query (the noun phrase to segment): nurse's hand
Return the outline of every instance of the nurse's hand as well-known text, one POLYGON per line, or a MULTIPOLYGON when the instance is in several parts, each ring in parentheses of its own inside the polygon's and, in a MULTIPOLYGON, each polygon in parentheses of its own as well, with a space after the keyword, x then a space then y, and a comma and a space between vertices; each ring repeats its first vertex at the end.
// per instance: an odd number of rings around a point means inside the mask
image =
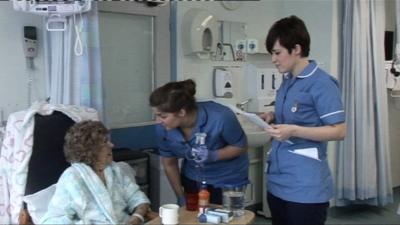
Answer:
POLYGON ((271 111, 269 112, 265 112, 257 115, 259 116, 259 117, 268 123, 269 123, 273 122, 275 118, 274 113, 275 112, 271 111))
POLYGON ((177 202, 177 204, 181 207, 186 205, 186 200, 185 196, 179 196, 177 202))
POLYGON ((293 125, 285 124, 280 124, 276 125, 271 125, 272 128, 266 128, 265 131, 272 137, 278 140, 283 141, 289 139, 292 135, 293 130, 294 126, 293 125))
POLYGON ((213 151, 208 150, 196 156, 194 160, 197 164, 201 164, 207 162, 214 162, 218 160, 218 155, 217 150, 213 151))

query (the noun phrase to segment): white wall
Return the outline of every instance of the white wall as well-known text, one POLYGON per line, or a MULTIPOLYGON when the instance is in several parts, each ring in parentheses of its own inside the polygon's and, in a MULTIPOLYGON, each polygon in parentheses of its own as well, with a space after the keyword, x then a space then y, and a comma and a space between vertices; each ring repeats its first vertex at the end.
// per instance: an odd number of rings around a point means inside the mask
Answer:
POLYGON ((32 100, 41 99, 45 99, 45 90, 44 75, 42 37, 42 17, 36 15, 19 12, 13 10, 11 1, 0 1, 0 69, 0 110, 4 110, 4 120, 6 120, 9 113, 28 108, 28 90, 27 86, 29 72, 31 73, 33 78, 32 87, 32 100), (22 44, 23 36, 23 26, 36 26, 39 46, 38 56, 34 60, 35 70, 33 71, 26 69, 26 61, 23 52, 22 44))
MULTIPOLYGON (((284 14, 281 15, 282 17, 292 15, 296 15, 302 19, 303 19, 307 27, 311 37, 310 55, 309 59, 315 59, 319 63, 321 68, 330 72, 331 72, 330 64, 331 52, 331 43, 333 34, 332 31, 332 25, 333 3, 335 1, 329 0, 299 0, 295 1, 291 0, 283 0, 284 8, 284 14)), ((335 76, 338 74, 331 74, 335 76)))
MULTIPOLYGON (((309 29, 311 37, 311 50, 310 58, 316 59, 324 69, 330 71, 331 57, 332 21, 332 16, 333 6, 332 0, 318 0, 296 1, 287 0, 283 1, 272 0, 268 1, 247 2, 243 3, 239 9, 233 11, 229 11, 222 7, 221 2, 178 2, 177 7, 177 28, 178 32, 177 37, 177 55, 178 59, 177 72, 178 80, 192 78, 197 82, 198 88, 198 98, 212 98, 212 74, 213 66, 224 65, 242 66, 244 63, 237 62, 229 63, 213 62, 210 60, 203 60, 190 56, 183 55, 182 42, 182 19, 187 11, 192 8, 196 8, 205 9, 216 16, 218 20, 242 22, 247 23, 247 28, 246 33, 248 38, 255 38, 259 40, 260 48, 264 48, 264 41, 269 28, 277 19, 294 14, 298 16, 304 20, 309 29)), ((248 55, 247 62, 260 64, 272 67, 270 60, 270 55, 264 54, 259 54, 255 55, 248 55)), ((241 101, 241 99, 236 99, 236 101, 241 101)))
MULTIPOLYGON (((177 78, 180 80, 190 78, 194 79, 197 84, 197 98, 212 98, 212 76, 213 66, 242 66, 245 64, 238 62, 212 62, 209 60, 200 60, 197 58, 189 56, 184 56, 182 46, 182 19, 187 11, 192 8, 196 8, 205 9, 216 16, 218 20, 245 22, 247 25, 247 36, 261 40, 264 40, 268 29, 278 14, 279 5, 276 1, 246 2, 237 10, 231 11, 224 9, 220 2, 196 2, 182 1, 177 3, 177 56, 178 60, 177 69, 177 78)), ((261 56, 263 64, 269 64, 270 63, 267 56, 261 56)))

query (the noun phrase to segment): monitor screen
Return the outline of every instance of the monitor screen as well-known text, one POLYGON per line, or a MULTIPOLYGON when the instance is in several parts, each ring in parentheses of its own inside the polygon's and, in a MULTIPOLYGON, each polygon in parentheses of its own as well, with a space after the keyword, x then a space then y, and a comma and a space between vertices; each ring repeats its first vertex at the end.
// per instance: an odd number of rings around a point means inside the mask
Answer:
POLYGON ((394 31, 385 31, 384 42, 385 56, 385 60, 388 61, 392 60, 393 59, 394 51, 393 53, 394 45, 394 31))

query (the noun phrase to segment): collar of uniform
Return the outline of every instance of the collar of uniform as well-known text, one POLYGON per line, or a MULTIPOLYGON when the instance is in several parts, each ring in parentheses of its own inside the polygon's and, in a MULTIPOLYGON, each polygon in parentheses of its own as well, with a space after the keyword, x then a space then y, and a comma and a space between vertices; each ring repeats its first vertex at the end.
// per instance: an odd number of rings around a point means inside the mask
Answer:
POLYGON ((309 63, 305 68, 297 77, 298 78, 306 78, 313 75, 315 71, 316 71, 318 67, 316 62, 313 60, 309 60, 309 63))
POLYGON ((195 129, 194 127, 193 134, 194 134, 202 131, 202 127, 204 127, 207 122, 208 118, 208 115, 205 109, 201 104, 197 104, 198 108, 197 109, 197 115, 195 129))
POLYGON ((177 128, 167 131, 166 132, 166 138, 167 140, 171 140, 179 142, 184 143, 185 141, 183 136, 182 133, 179 128, 177 128))

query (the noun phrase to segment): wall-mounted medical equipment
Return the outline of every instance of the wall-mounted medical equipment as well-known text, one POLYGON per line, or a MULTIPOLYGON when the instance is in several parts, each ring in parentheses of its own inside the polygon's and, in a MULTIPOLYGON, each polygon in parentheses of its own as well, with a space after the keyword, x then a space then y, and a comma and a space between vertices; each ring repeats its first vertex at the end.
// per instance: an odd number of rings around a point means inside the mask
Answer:
POLYGON ((67 28, 66 24, 67 22, 66 17, 72 15, 81 13, 89 11, 91 8, 91 0, 13 0, 13 6, 15 10, 25 12, 31 13, 44 16, 47 16, 47 29, 50 31, 63 31, 67 28))
POLYGON ((23 46, 23 51, 26 58, 26 64, 28 69, 28 80, 27 84, 28 98, 28 106, 30 106, 32 102, 31 100, 32 96, 32 85, 33 79, 32 74, 32 70, 34 70, 34 63, 33 59, 37 56, 38 47, 37 40, 37 31, 36 27, 32 26, 24 26, 23 31, 23 38, 22 42, 23 46))
POLYGON ((255 112, 265 112, 273 110, 275 102, 276 92, 280 85, 282 81, 283 76, 277 69, 271 68, 260 68, 254 65, 250 64, 245 67, 245 74, 247 83, 246 87, 247 91, 247 95, 252 99, 248 104, 248 110, 255 112))
POLYGON ((54 14, 57 14, 61 16, 69 16, 75 14, 82 13, 90 10, 91 6, 91 0, 13 0, 13 6, 15 10, 20 11, 31 13, 44 16, 50 16, 54 14))
POLYGON ((399 64, 396 59, 393 59, 391 65, 390 72, 393 76, 398 77, 400 76, 400 70, 395 67, 398 67, 398 63, 399 64))
POLYGON ((396 50, 392 60, 390 61, 386 61, 385 67, 386 71, 386 86, 390 91, 391 98, 392 97, 393 97, 397 99, 400 98, 400 44, 396 44, 396 50))
POLYGON ((195 9, 191 9, 185 13, 182 26, 182 34, 183 50, 185 55, 195 55, 201 59, 209 59, 212 52, 215 52, 218 39, 218 26, 216 17, 214 15, 203 9, 193 8, 195 9))
POLYGON ((397 44, 395 54, 392 60, 390 71, 391 72, 393 76, 398 77, 400 76, 400 44, 397 44))
POLYGON ((233 78, 232 73, 224 69, 220 68, 215 68, 213 74, 213 89, 214 95, 215 97, 228 98, 232 98, 233 96, 233 88, 232 84, 233 78))
POLYGON ((237 52, 239 51, 243 53, 252 54, 259 53, 259 41, 256 39, 243 39, 241 40, 236 40, 235 43, 235 51, 237 52))
POLYGON ((32 59, 33 58, 37 56, 37 34, 36 27, 32 26, 24 26, 23 31, 23 48, 25 57, 32 59))

